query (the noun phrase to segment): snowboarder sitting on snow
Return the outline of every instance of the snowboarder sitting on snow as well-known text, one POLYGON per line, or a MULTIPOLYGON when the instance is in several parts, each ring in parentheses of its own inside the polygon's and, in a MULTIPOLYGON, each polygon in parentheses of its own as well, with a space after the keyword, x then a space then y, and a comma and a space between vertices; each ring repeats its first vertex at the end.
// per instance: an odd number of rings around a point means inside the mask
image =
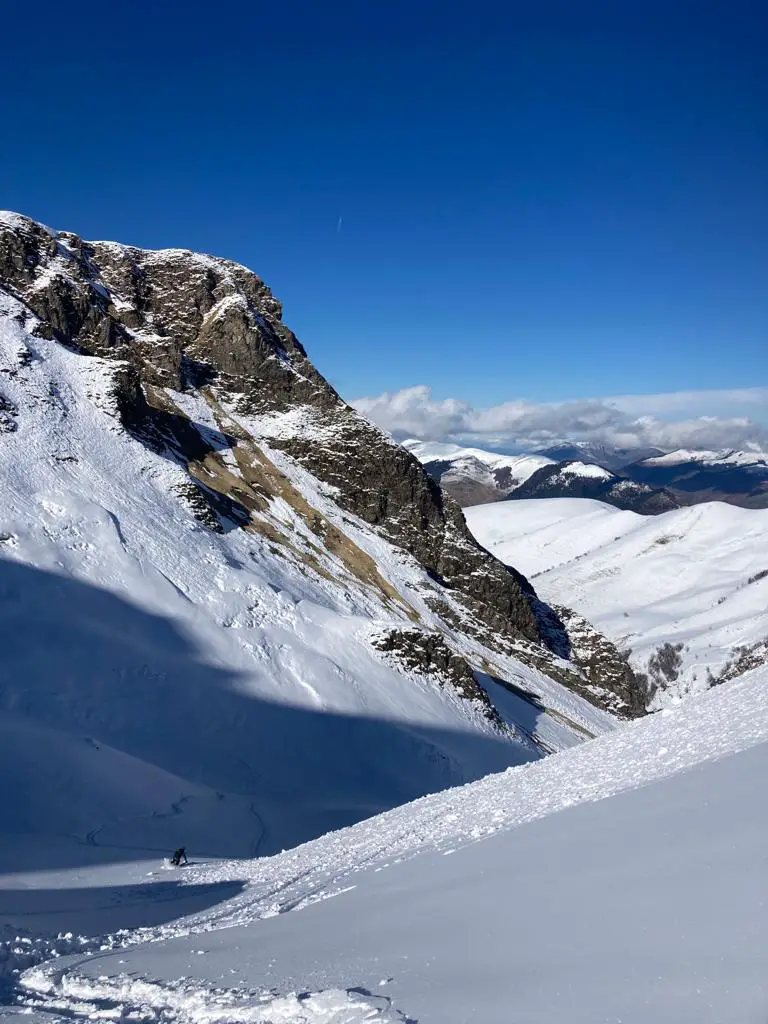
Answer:
POLYGON ((188 860, 184 847, 177 849, 174 853, 171 859, 171 864, 175 866, 180 866, 183 857, 184 864, 188 864, 188 860))

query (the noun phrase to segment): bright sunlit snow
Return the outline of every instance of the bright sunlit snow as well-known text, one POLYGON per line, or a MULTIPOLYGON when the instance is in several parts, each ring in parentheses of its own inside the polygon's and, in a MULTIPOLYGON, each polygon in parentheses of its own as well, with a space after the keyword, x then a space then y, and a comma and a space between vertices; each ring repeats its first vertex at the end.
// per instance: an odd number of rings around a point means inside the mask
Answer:
POLYGON ((478 506, 465 510, 466 520, 476 538, 499 557, 527 574, 544 600, 571 606, 631 653, 633 665, 645 669, 649 657, 664 643, 682 644, 680 677, 658 696, 660 701, 706 688, 708 673, 719 673, 740 647, 758 644, 768 639, 768 510, 749 510, 718 502, 702 504, 648 517, 588 499, 540 499, 478 506))

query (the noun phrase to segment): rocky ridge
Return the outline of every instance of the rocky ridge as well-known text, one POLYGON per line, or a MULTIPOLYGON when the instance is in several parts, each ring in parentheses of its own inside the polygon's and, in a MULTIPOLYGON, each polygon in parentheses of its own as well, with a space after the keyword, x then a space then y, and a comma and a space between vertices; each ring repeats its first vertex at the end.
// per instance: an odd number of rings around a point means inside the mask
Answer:
MULTIPOLYGON (((414 457, 344 403, 311 363, 302 345, 282 321, 282 308, 263 281, 249 270, 230 261, 180 250, 147 251, 110 242, 88 242, 69 232, 54 232, 27 218, 8 214, 0 216, 0 284, 40 319, 36 330, 81 354, 106 359, 114 367, 111 397, 122 426, 142 443, 176 461, 189 475, 178 496, 211 529, 247 528, 268 536, 277 555, 292 547, 292 540, 262 514, 276 497, 290 505, 314 539, 303 545, 301 556, 310 571, 327 572, 317 554, 330 551, 351 576, 417 621, 418 617, 347 534, 309 503, 259 444, 264 441, 318 478, 335 504, 369 524, 427 572, 430 606, 440 610, 448 637, 454 628, 531 664, 567 685, 583 688, 583 672, 569 656, 567 631, 545 615, 528 582, 484 550, 469 533, 458 505, 431 480, 414 457), (203 428, 183 411, 185 394, 204 398, 215 425, 203 428)), ((0 398, 0 429, 13 430, 13 412, 0 398)), ((620 711, 634 713, 622 696, 620 711)), ((594 692, 592 702, 606 705, 594 692)))

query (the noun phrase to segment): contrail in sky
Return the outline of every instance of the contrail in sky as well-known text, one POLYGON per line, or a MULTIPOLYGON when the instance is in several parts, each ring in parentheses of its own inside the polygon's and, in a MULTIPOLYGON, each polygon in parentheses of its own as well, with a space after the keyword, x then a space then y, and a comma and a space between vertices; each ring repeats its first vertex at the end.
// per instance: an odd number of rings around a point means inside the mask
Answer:
POLYGON ((337 235, 340 234, 342 226, 342 218, 340 215, 337 222, 337 229, 336 231, 337 235))

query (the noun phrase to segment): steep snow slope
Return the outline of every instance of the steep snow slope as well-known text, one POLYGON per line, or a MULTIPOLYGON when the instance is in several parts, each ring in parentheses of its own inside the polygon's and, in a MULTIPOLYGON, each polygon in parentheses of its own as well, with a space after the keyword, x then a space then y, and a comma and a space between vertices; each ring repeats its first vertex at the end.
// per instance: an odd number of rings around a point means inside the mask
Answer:
MULTIPOLYGON (((0 843, 0 867, 134 857, 136 847, 157 852, 186 841, 207 856, 272 852, 422 794, 530 759, 614 726, 612 719, 537 672, 458 633, 454 639, 468 658, 542 696, 541 709, 519 697, 507 729, 447 676, 407 670, 377 650, 373 640, 395 627, 446 629, 427 601, 434 587, 416 562, 331 500, 332 491, 265 443, 260 450, 278 495, 265 500, 259 527, 216 533, 200 524, 182 499, 190 480, 178 462, 141 444, 126 432, 115 413, 114 382, 122 364, 76 353, 35 333, 35 319, 12 297, 0 294, 0 385, 7 421, 0 439, 0 615, 4 627, 0 680, 0 713, 4 718, 3 767, 24 780, 0 793, 0 812, 6 825, 0 843)), ((201 435, 220 448, 235 486, 247 487, 209 407, 198 393, 168 391, 201 435)))
POLYGON ((468 524, 479 540, 497 555, 530 576, 544 599, 553 603, 567 603, 632 653, 631 661, 637 669, 647 669, 649 658, 664 644, 682 645, 677 679, 661 676, 657 704, 707 687, 712 677, 728 676, 768 657, 768 511, 742 509, 717 502, 672 511, 650 519, 597 502, 580 499, 551 499, 480 506, 465 510, 468 524))
MULTIPOLYGON (((758 911, 764 880, 759 852, 768 838, 765 819, 756 803, 755 781, 768 767, 767 670, 763 669, 695 699, 559 755, 421 800, 271 859, 188 868, 180 876, 191 901, 202 887, 239 883, 245 889, 220 905, 178 922, 110 936, 58 940, 58 949, 77 954, 34 967, 44 949, 17 939, 12 956, 23 969, 20 1009, 80 1019, 94 1015, 163 1022, 251 1021, 320 1024, 418 1020, 424 1024, 534 1020, 550 1024, 621 1020, 625 1024, 719 1024, 723 1021, 759 1021, 768 1005, 765 916, 758 911)), ((49 875, 25 894, 47 928, 64 917, 50 912, 53 880, 49 875)), ((113 923, 125 916, 128 892, 111 888, 113 923)), ((148 906, 167 889, 152 876, 144 884, 148 906)))

